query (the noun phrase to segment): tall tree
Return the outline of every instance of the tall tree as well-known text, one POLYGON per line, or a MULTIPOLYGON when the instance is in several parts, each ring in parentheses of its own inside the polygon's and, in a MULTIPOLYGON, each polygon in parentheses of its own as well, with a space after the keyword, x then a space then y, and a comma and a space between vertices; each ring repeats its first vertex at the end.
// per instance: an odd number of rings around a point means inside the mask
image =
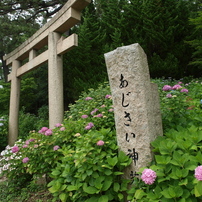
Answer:
POLYGON ((64 72, 65 100, 67 104, 75 101, 78 97, 81 92, 95 86, 100 82, 107 79, 106 66, 105 68, 104 58, 103 47, 105 43, 105 33, 100 24, 100 20, 96 16, 96 12, 93 2, 82 12, 82 22, 71 31, 78 34, 78 46, 69 52, 64 56, 64 72))
MULTIPOLYGON (((196 37, 194 40, 187 42, 195 49, 192 56, 193 58, 193 59, 190 63, 190 64, 195 66, 201 73, 202 71, 202 10, 200 9, 201 10, 197 12, 198 14, 195 18, 191 18, 190 20, 191 24, 195 25, 195 26, 194 32, 196 37)), ((202 9, 202 5, 201 3, 201 7, 202 9)))

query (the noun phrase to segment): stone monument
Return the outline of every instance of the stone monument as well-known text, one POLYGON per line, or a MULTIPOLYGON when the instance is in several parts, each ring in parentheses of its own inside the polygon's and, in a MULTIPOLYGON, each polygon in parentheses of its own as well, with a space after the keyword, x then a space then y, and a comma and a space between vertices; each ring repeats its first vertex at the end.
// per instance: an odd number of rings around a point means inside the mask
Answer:
POLYGON ((132 164, 125 172, 125 178, 129 179, 138 176, 138 172, 140 168, 148 165, 152 159, 151 142, 159 135, 163 134, 159 100, 158 92, 158 88, 156 84, 150 82, 149 70, 146 55, 138 43, 127 46, 120 47, 115 50, 105 54, 105 58, 113 101, 114 108, 117 139, 120 150, 124 151, 132 160, 132 164))

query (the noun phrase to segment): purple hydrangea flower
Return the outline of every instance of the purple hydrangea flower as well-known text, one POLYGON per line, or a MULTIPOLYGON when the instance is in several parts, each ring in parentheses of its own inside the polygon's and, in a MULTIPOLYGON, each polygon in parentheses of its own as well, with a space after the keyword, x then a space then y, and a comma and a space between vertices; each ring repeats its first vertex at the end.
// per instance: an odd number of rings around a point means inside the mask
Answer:
POLYGON ((90 97, 86 97, 85 100, 92 100, 94 98, 90 97))
POLYGON ((183 89, 179 92, 183 92, 188 93, 188 89, 183 89))
POLYGON ((65 127, 61 127, 60 130, 60 131, 64 131, 65 129, 65 127))
POLYGON ((142 171, 141 179, 146 183, 144 184, 149 184, 149 185, 153 184, 157 176, 156 177, 156 172, 150 169, 144 169, 143 173, 142 171))
POLYGON ((48 136, 52 135, 52 131, 53 130, 49 129, 47 131, 46 129, 45 135, 48 136))
POLYGON ((92 115, 98 111, 98 109, 96 108, 91 112, 91 116, 92 115))
POLYGON ((81 118, 88 118, 88 115, 82 115, 81 118))
POLYGON ((195 170, 195 178, 200 181, 202 181, 202 165, 198 166, 195 170))
POLYGON ((88 123, 88 125, 84 128, 87 130, 92 129, 90 128, 94 127, 94 124, 92 122, 88 123))
POLYGON ((91 129, 92 128, 88 125, 84 128, 87 130, 91 129))
POLYGON ((103 117, 103 114, 99 114, 94 117, 103 117))
POLYGON ((168 91, 172 90, 172 87, 169 85, 164 85, 162 89, 164 91, 168 91))
POLYGON ((53 147, 54 152, 55 151, 59 149, 60 147, 57 145, 53 147))
POLYGON ((182 88, 182 86, 178 84, 174 85, 172 88, 173 90, 177 90, 181 88, 182 88))
POLYGON ((38 132, 38 133, 45 134, 45 132, 49 129, 46 127, 42 127, 38 132))
POLYGON ((29 160, 28 156, 27 158, 26 156, 22 161, 23 163, 27 163, 29 160))
POLYGON ((111 98, 111 95, 108 94, 104 97, 107 99, 111 98))
POLYGON ((63 125, 61 123, 57 123, 56 125, 55 123, 55 127, 61 127, 63 125))
POLYGON ((18 146, 13 146, 11 150, 13 152, 11 153, 16 153, 20 150, 18 146))
POLYGON ((168 98, 172 98, 172 93, 171 95, 170 93, 165 96, 168 98))
POLYGON ((98 147, 99 146, 102 146, 106 143, 104 141, 100 140, 97 142, 98 147))

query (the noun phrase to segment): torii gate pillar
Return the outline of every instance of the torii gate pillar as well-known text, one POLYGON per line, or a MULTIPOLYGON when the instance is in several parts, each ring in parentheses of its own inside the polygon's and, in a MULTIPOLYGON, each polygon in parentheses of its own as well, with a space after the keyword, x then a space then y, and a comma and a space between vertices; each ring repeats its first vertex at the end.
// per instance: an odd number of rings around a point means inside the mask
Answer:
POLYGON ((12 66, 12 72, 8 76, 8 81, 11 81, 10 107, 9 118, 9 128, 8 141, 9 145, 13 146, 18 136, 18 125, 20 94, 20 77, 38 67, 48 61, 48 79, 49 113, 49 128, 54 128, 56 123, 62 123, 63 119, 64 112, 63 89, 63 64, 62 55, 73 48, 78 46, 78 37, 75 33, 67 37, 62 36, 65 32, 69 30, 81 20, 81 12, 92 0, 68 0, 67 2, 57 14, 48 22, 31 37, 22 44, 12 52, 4 56, 4 60, 6 60, 6 64, 12 66), (37 50, 43 50, 41 49, 47 45, 48 45, 48 50, 46 50, 41 53, 37 50), (26 61, 27 58, 29 60, 24 65, 22 61, 26 61))
POLYGON ((8 140, 8 144, 12 146, 17 139, 18 135, 18 123, 19 111, 20 93, 20 78, 17 77, 17 71, 20 66, 20 61, 16 60, 15 59, 12 63, 12 76, 11 74, 12 79, 11 84, 10 101, 9 119, 9 129, 10 137, 8 140))
POLYGON ((48 47, 49 51, 48 68, 48 85, 49 105, 49 128, 54 128, 55 124, 58 123, 62 123, 63 119, 64 108, 63 97, 63 65, 62 54, 61 56, 57 54, 57 44, 61 36, 60 34, 55 32, 51 32, 48 36, 48 47))

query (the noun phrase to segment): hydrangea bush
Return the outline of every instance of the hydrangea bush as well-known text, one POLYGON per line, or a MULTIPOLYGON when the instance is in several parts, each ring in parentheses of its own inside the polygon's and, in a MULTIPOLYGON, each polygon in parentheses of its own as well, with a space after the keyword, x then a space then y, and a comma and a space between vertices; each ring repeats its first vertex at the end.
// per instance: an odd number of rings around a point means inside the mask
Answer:
POLYGON ((164 136, 160 136, 154 141, 152 143, 154 154, 154 160, 149 168, 142 168, 140 171, 141 178, 139 179, 135 178, 132 188, 128 192, 128 199, 132 202, 157 202, 161 201, 166 202, 196 202, 202 200, 202 192, 201 185, 202 187, 201 175, 202 153, 201 155, 202 131, 201 119, 202 115, 201 104, 202 96, 202 83, 198 81, 194 80, 188 83, 181 81, 169 80, 171 81, 154 80, 158 83, 161 103, 161 108, 164 130, 164 136))
POLYGON ((136 179, 135 178, 134 187, 128 192, 134 195, 127 198, 134 202, 157 202, 161 201, 170 202, 196 202, 202 200, 202 192, 201 188, 202 184, 202 155, 201 151, 202 133, 202 127, 197 127, 193 126, 189 128, 183 128, 179 127, 178 130, 171 130, 167 132, 164 136, 159 136, 152 144, 155 154, 155 158, 150 167, 145 169, 142 173, 142 180, 136 179))
POLYGON ((54 200, 83 202, 106 201, 123 201, 127 199, 132 202, 136 202, 140 201, 151 202, 159 201, 168 202, 176 201, 183 202, 188 202, 201 201, 202 191, 201 192, 202 181, 201 162, 202 156, 201 152, 202 132, 201 122, 202 112, 202 86, 200 81, 193 80, 190 82, 183 80, 178 81, 174 80, 157 80, 153 80, 158 84, 160 97, 164 133, 164 137, 158 137, 152 144, 154 151, 154 159, 150 167, 142 168, 139 173, 141 177, 135 178, 133 184, 128 180, 123 180, 121 176, 127 166, 131 163, 131 159, 122 152, 119 151, 116 140, 114 117, 112 100, 108 83, 101 84, 97 90, 89 89, 89 92, 84 92, 74 105, 70 105, 69 110, 65 114, 65 119, 63 123, 56 123, 55 128, 51 129, 45 126, 38 131, 31 131, 26 140, 20 140, 12 147, 7 147, 1 154, 3 158, 1 160, 1 174, 7 176, 9 180, 16 179, 22 184, 26 181, 33 180, 45 174, 47 177, 49 191, 53 194, 54 200))
POLYGON ((124 197, 123 192, 127 191, 127 186, 130 182, 121 178, 124 168, 131 164, 131 159, 118 149, 115 132, 113 109, 111 96, 109 91, 109 87, 106 83, 100 86, 98 90, 90 90, 89 94, 84 93, 76 103, 70 107, 70 111, 66 113, 64 123, 56 123, 54 130, 44 126, 38 131, 31 131, 27 140, 18 142, 12 147, 8 147, 2 153, 3 157, 1 164, 9 164, 8 169, 2 170, 2 174, 6 175, 10 180, 27 176, 31 176, 33 180, 45 174, 47 177, 49 189, 53 195, 55 200, 68 201, 112 201, 116 200, 123 201, 124 197))

